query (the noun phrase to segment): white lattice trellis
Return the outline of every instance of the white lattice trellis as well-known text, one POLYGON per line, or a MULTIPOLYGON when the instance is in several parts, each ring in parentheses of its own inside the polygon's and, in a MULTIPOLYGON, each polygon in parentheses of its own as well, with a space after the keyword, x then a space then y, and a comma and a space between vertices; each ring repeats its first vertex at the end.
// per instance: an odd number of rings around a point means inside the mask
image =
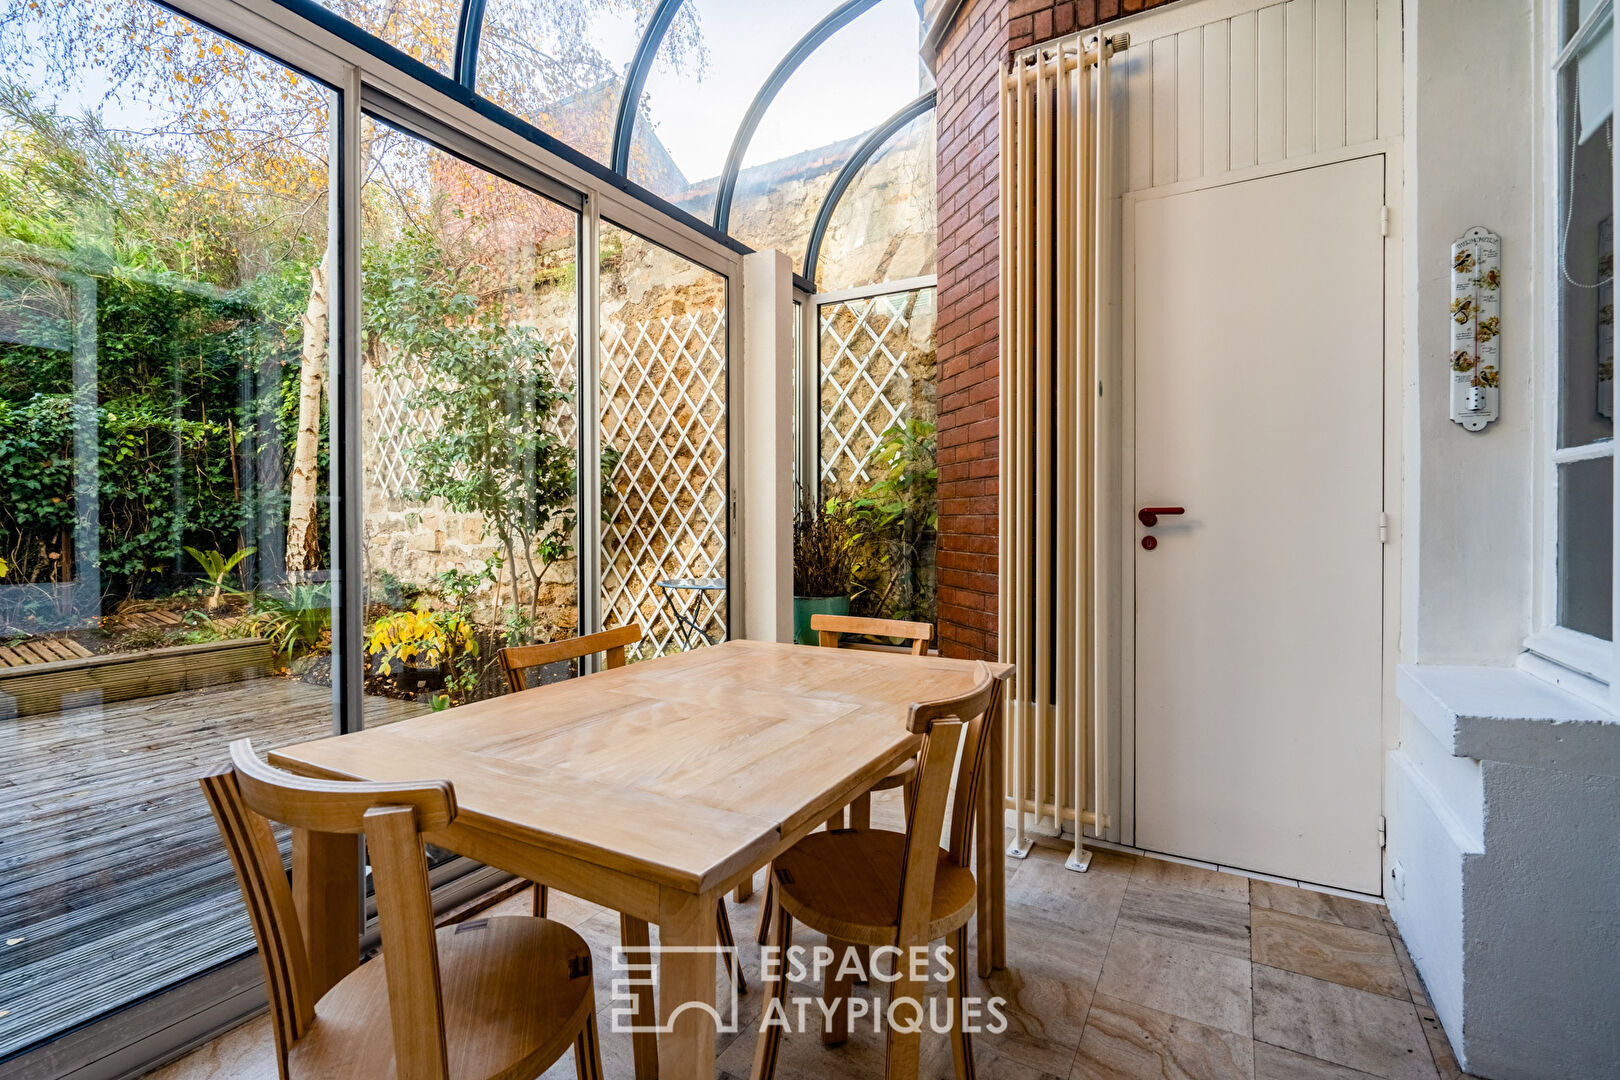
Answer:
POLYGON ((821 482, 865 482, 871 479, 865 465, 882 432, 910 414, 913 391, 908 349, 910 321, 919 295, 916 291, 823 304, 820 310, 821 356, 821 482))
POLYGON ((724 638, 726 623, 725 592, 719 590, 668 597, 657 582, 672 578, 724 578, 727 537, 725 312, 710 310, 627 324, 610 321, 603 328, 602 384, 604 444, 623 454, 612 477, 612 517, 603 527, 602 582, 605 622, 610 625, 639 620, 644 629, 643 657, 686 646, 687 634, 674 617, 674 609, 691 605, 690 617, 711 641, 724 638))
MULTIPOLYGON (((442 421, 434 412, 410 408, 410 399, 421 389, 425 376, 419 364, 409 356, 402 361, 389 363, 368 373, 370 405, 375 415, 374 440, 365 459, 368 486, 390 499, 402 497, 415 487, 417 478, 409 462, 409 447, 424 436, 436 433, 442 421)), ((559 388, 572 393, 575 388, 577 365, 577 335, 572 326, 558 332, 551 342, 550 365, 559 388)), ((565 441, 574 440, 578 420, 572 408, 559 410, 553 419, 558 436, 565 441)))

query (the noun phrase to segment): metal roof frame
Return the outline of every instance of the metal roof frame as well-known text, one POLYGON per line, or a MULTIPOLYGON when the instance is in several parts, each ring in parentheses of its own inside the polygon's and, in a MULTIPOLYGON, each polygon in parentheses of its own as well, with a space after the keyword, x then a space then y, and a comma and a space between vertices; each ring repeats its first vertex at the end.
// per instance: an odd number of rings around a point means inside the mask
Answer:
POLYGON ((808 281, 815 283, 821 245, 834 210, 860 170, 887 142, 911 121, 937 106, 937 88, 928 91, 901 108, 866 137, 840 171, 822 204, 809 238, 802 273, 808 281))
POLYGON ((788 79, 817 48, 836 32, 876 5, 880 0, 846 0, 821 20, 796 42, 763 83, 740 122, 727 156, 718 186, 713 220, 716 228, 722 232, 728 231, 731 205, 743 158, 760 121, 788 79))

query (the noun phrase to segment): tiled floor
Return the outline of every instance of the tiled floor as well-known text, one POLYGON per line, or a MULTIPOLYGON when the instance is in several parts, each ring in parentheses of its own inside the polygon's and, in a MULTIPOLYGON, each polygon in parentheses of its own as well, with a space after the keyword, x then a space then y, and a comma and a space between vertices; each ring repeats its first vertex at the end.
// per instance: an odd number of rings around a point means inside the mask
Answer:
MULTIPOLYGON (((1002 1034, 975 1037, 978 1074, 991 1080, 1222 1080, 1231 1076, 1255 1080, 1455 1080, 1461 1075, 1393 925, 1382 907, 1170 862, 1099 851, 1086 875, 1065 870, 1062 851, 1038 847, 1026 861, 1008 865, 1009 969, 974 985, 978 995, 1005 997, 1010 1024, 1002 1034)), ((260 1018, 156 1074, 153 1080, 275 1080, 268 1023, 260 1018)), ((784 1080, 846 1080, 882 1076, 882 1038, 859 1024, 848 1045, 825 1048, 816 1035, 785 1037, 777 1076, 784 1080)), ((752 946, 757 902, 730 906, 751 985, 742 1002, 741 1034, 721 1038, 721 1075, 745 1079, 751 1063, 759 1002, 757 949, 752 946)), ((617 937, 617 917, 604 910, 559 896, 551 914, 575 926, 593 943, 602 973, 617 937)), ((609 979, 598 977, 603 1049, 609 1077, 631 1076, 629 1038, 608 1030, 609 979)), ((925 1041, 925 1080, 952 1077, 949 1047, 942 1035, 925 1041)), ((574 1066, 567 1057, 546 1077, 573 1078, 574 1066)), ((820 939, 798 931, 794 944, 814 944, 820 939)), ((813 998, 817 988, 802 985, 793 992, 813 998)), ((509 902, 520 912, 527 900, 509 902)))

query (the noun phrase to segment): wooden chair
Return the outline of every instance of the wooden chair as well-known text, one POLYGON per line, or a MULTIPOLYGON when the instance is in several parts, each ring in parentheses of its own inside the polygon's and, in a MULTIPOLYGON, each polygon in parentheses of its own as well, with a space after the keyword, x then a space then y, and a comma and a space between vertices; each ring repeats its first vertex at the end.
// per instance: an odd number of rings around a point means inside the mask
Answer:
POLYGON ((602 1078, 590 948, 575 931, 558 923, 526 916, 479 919, 435 931, 422 833, 446 827, 458 813, 449 782, 389 784, 309 780, 261 763, 247 739, 230 744, 231 764, 200 780, 233 863, 263 960, 281 1080, 533 1080, 573 1047, 580 1080, 602 1078), (304 935, 270 821, 316 832, 366 835, 384 954, 353 970, 316 1001, 304 935))
MULTIPOLYGON (((496 654, 506 675, 510 691, 516 693, 528 689, 527 675, 529 671, 559 662, 576 660, 599 652, 604 653, 606 669, 622 668, 627 662, 626 647, 640 641, 642 634, 639 624, 632 623, 625 626, 608 629, 597 633, 543 644, 504 647, 496 654)), ((548 908, 549 889, 545 884, 535 883, 533 914, 545 918, 548 908)))
MULTIPOLYGON (((510 646, 500 650, 498 656, 513 693, 528 689, 527 672, 537 667, 579 658, 599 652, 605 653, 606 669, 622 668, 627 663, 626 648, 640 641, 643 635, 639 624, 634 623, 592 634, 550 643, 524 646, 510 646)), ((720 946, 729 948, 729 972, 740 992, 747 993, 747 986, 735 948, 735 941, 726 906, 722 899, 717 910, 717 929, 720 946)), ((534 894, 534 915, 542 917, 546 916, 549 889, 545 884, 536 883, 534 894)))
MULTIPOLYGON (((817 631, 820 647, 840 648, 842 635, 851 634, 908 639, 912 655, 925 656, 934 631, 931 623, 821 614, 811 616, 811 627, 817 631)), ((875 784, 870 791, 886 790, 906 786, 914 774, 917 759, 910 759, 875 784)), ((871 795, 868 791, 857 797, 848 807, 849 824, 852 829, 870 828, 871 795)), ((829 829, 842 827, 844 811, 840 811, 829 823, 829 829)), ((909 792, 904 802, 910 803, 909 792)))
MULTIPOLYGON (((912 655, 925 656, 935 628, 931 623, 823 614, 818 614, 811 617, 811 627, 818 632, 819 646, 840 648, 842 635, 851 634, 908 639, 912 655)), ((869 791, 858 796, 848 807, 850 828, 861 829, 870 828, 871 796, 869 791)), ((872 791, 906 787, 915 771, 916 758, 904 763, 873 786, 872 791)), ((760 945, 765 944, 769 927, 772 883, 767 873, 758 922, 757 940, 760 945)), ((843 828, 845 811, 841 809, 828 822, 828 829, 843 828)), ((908 788, 903 802, 909 805, 910 793, 908 788)))
MULTIPOLYGON (((974 1077, 970 1035, 962 1021, 962 1002, 967 990, 967 926, 976 909, 976 882, 969 868, 975 814, 979 804, 993 710, 999 706, 1001 684, 981 662, 979 685, 960 697, 912 705, 909 716, 909 729, 926 737, 911 790, 907 832, 842 829, 808 834, 775 861, 772 872, 776 885, 770 942, 786 954, 795 919, 826 935, 834 957, 822 994, 833 1011, 822 1038, 833 1044, 847 1039, 850 979, 834 976, 851 946, 897 948, 890 1009, 904 1024, 914 1012, 891 1004, 909 998, 926 1027, 925 983, 912 978, 911 950, 948 936, 947 954, 955 973, 948 996, 956 1080, 974 1077), (947 802, 952 801, 948 849, 938 848, 947 802)), ((921 1033, 887 1026, 887 1080, 915 1080, 919 1073, 921 1033)), ((752 1080, 772 1080, 780 1043, 781 1025, 771 1024, 759 1035, 752 1080)), ((784 993, 785 965, 777 964, 766 986, 765 1016, 784 993)))
POLYGON ((505 647, 499 650, 498 658, 507 677, 510 690, 515 693, 528 689, 527 671, 557 662, 574 660, 599 652, 605 653, 605 664, 608 669, 622 668, 627 663, 626 647, 641 641, 642 631, 638 624, 634 623, 592 634, 543 644, 505 647))

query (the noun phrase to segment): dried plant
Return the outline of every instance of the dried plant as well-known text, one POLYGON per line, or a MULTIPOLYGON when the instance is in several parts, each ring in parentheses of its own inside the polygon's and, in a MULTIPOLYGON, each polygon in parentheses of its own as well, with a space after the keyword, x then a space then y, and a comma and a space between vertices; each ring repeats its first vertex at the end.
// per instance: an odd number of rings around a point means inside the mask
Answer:
POLYGON ((806 501, 799 508, 794 520, 794 595, 809 597, 847 596, 852 588, 850 530, 846 520, 840 515, 806 501))

